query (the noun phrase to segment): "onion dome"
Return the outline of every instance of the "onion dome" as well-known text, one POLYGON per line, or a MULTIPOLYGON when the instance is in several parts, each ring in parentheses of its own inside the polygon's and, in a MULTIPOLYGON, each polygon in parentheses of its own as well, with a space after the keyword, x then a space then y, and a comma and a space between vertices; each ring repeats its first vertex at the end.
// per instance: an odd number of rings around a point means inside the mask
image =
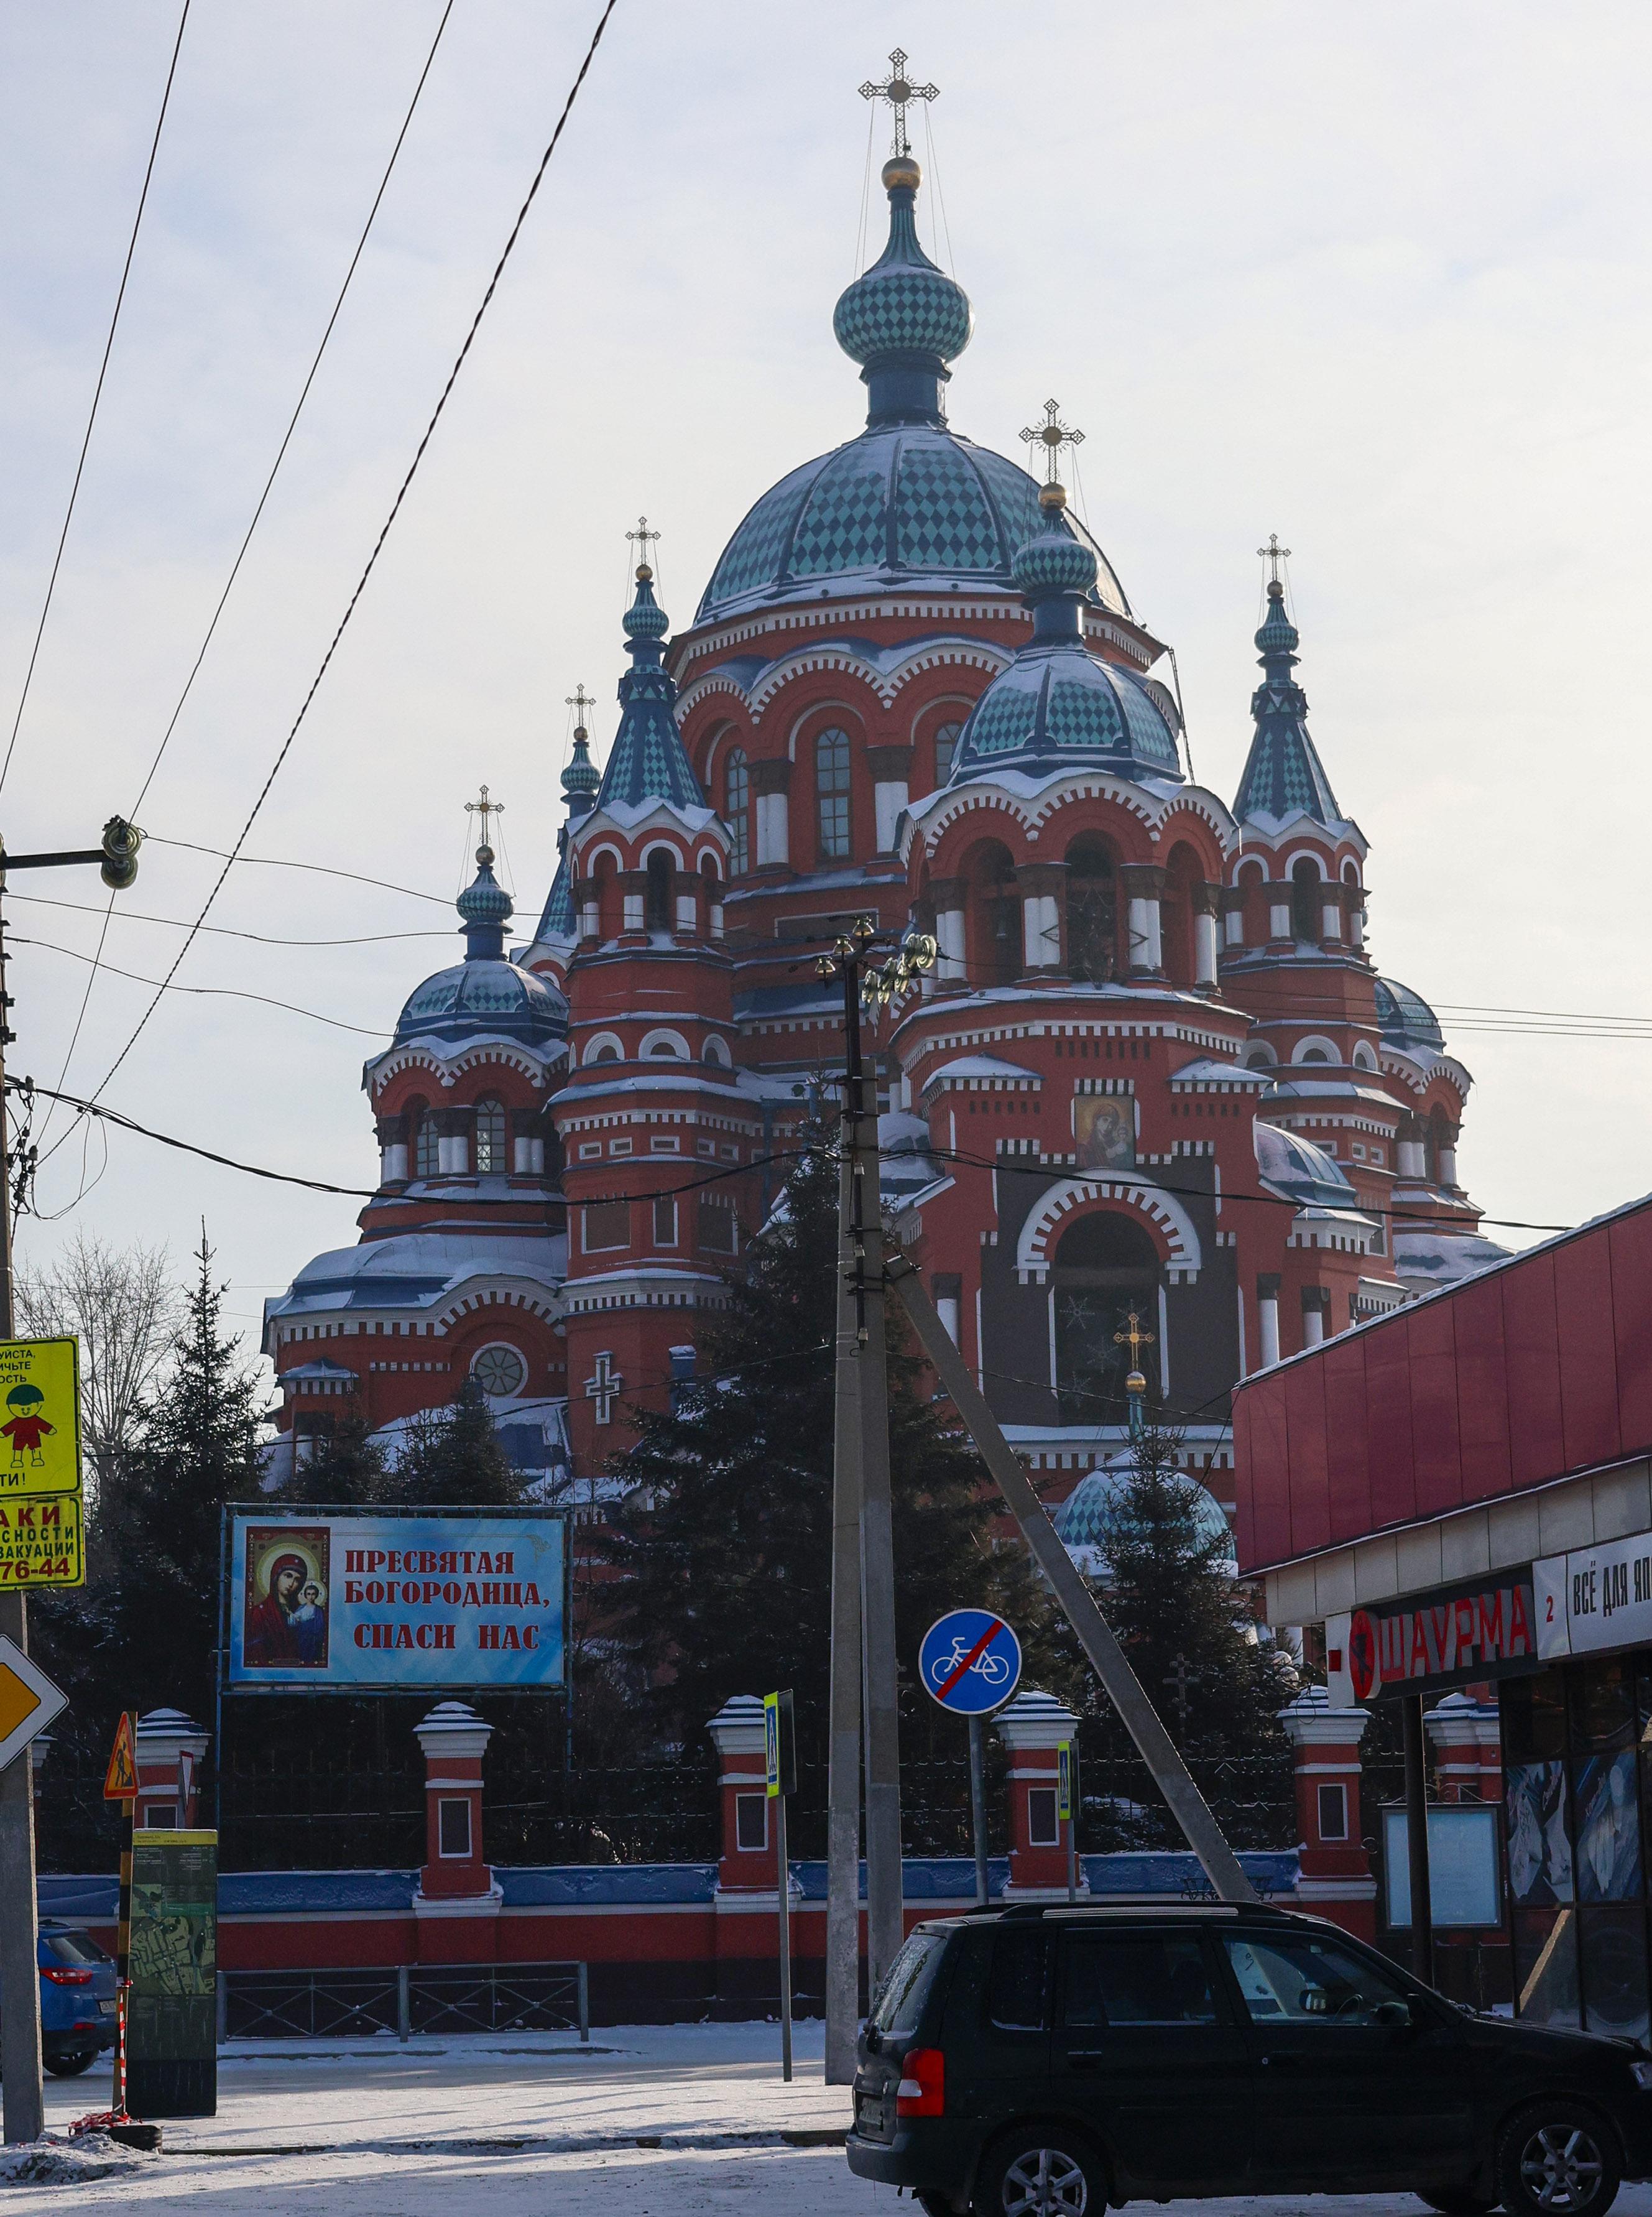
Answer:
MULTIPOLYGON (((940 404, 949 361, 968 342, 972 320, 966 295, 922 252, 913 221, 919 166, 903 153, 885 168, 891 203, 891 238, 882 257, 840 297, 833 323, 839 342, 862 368, 870 398, 867 427, 861 436, 793 470, 751 508, 718 560, 695 617, 698 624, 772 605, 839 596, 964 587, 1009 593, 1014 553, 1039 530, 1038 483, 1016 464, 950 431, 940 404)), ((1128 618, 1131 607, 1115 572, 1079 526, 1063 518, 1062 532, 1088 547, 1097 568, 1088 593, 1094 602, 1128 618)))
POLYGON ((463 922, 467 944, 467 959, 502 958, 504 928, 515 911, 510 896, 498 884, 491 871, 495 857, 492 849, 484 844, 476 849, 478 874, 472 884, 459 896, 455 905, 463 922))
POLYGON ((513 901, 492 874, 493 850, 484 844, 477 849, 478 875, 455 902, 467 944, 465 960, 426 979, 406 1001, 398 1020, 393 1045, 401 1046, 417 1037, 453 1041, 478 1033, 519 1039, 540 1048, 566 1035, 566 1002, 552 985, 506 960, 503 951, 504 929, 513 912, 513 901))
POLYGON ((952 784, 1011 769, 1036 776, 1086 762, 1109 767, 1123 776, 1181 781, 1177 726, 1168 698, 1130 669, 1097 658, 1083 644, 1082 605, 1096 576, 1093 552, 1066 530, 1064 491, 1051 484, 1040 494, 1041 526, 1015 553, 1013 573, 1033 615, 1033 638, 986 689, 966 721, 955 751, 952 784))
MULTIPOLYGON (((1057 1536, 1069 1551, 1090 1549, 1104 1565, 1115 1535, 1130 1528, 1131 1473, 1123 1469, 1095 1469, 1087 1474, 1063 1503, 1054 1510, 1052 1519, 1057 1536)), ((1219 1542, 1230 1556, 1233 1552, 1231 1527, 1218 1504, 1205 1487, 1190 1479, 1186 1481, 1198 1497, 1192 1504, 1195 1528, 1200 1541, 1213 1547, 1219 1542)))
POLYGON ((1267 614, 1254 638, 1265 677, 1250 704, 1256 728, 1234 806, 1239 821, 1265 820, 1276 824, 1301 813, 1326 826, 1343 824, 1345 820, 1308 730, 1306 695, 1292 676, 1300 635, 1285 610, 1283 584, 1276 577, 1268 584, 1267 614))
POLYGON ((704 810, 705 796, 683 748, 673 713, 677 690, 664 668, 661 642, 669 629, 669 619, 653 597, 651 568, 645 562, 637 566, 637 595, 623 621, 633 665, 619 683, 621 720, 602 775, 595 806, 607 811, 618 806, 637 811, 662 800, 683 809, 704 810))
POLYGON ((871 401, 870 421, 940 420, 940 387, 949 375, 946 364, 966 347, 973 328, 971 306, 965 292, 932 262, 919 244, 914 215, 921 172, 915 158, 903 152, 886 164, 882 175, 891 209, 888 243, 879 260, 848 287, 837 301, 833 320, 835 335, 847 355, 861 364, 871 401))
POLYGON ((1428 1048, 1443 1052, 1446 1044, 1442 1028, 1433 1010, 1417 993, 1400 982, 1378 977, 1374 982, 1376 1010, 1380 1034, 1386 1043, 1405 1049, 1428 1048))
POLYGON ((562 773, 560 781, 570 817, 576 818, 588 812, 595 804, 601 776, 589 759, 589 734, 583 725, 576 727, 573 735, 571 760, 562 773))

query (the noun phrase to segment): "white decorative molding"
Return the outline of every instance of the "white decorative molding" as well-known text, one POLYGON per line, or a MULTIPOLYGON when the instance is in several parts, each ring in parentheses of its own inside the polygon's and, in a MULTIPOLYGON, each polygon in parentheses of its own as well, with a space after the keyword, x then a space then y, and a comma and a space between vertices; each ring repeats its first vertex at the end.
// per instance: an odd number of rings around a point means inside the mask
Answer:
POLYGON ((1045 1283, 1051 1263, 1051 1248, 1053 1234, 1066 1228, 1067 1220, 1097 1205, 1125 1203, 1148 1219, 1167 1249, 1171 1283, 1192 1282, 1202 1265, 1202 1244, 1192 1218, 1174 1197, 1150 1185, 1129 1179, 1107 1180, 1098 1178, 1067 1180, 1048 1190, 1023 1225, 1018 1243, 1016 1269, 1021 1285, 1045 1283))

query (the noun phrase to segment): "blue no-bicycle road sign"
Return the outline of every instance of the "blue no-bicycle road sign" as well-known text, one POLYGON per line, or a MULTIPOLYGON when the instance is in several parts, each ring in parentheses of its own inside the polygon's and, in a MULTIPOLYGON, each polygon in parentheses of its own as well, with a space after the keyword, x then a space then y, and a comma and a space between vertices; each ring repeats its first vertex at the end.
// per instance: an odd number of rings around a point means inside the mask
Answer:
POLYGON ((1014 1695, 1023 1667, 1020 1641, 1008 1625, 988 1610, 966 1608, 950 1611, 928 1629, 920 1647, 919 1668, 922 1686, 943 1708, 959 1714, 981 1714, 996 1708, 1014 1695))

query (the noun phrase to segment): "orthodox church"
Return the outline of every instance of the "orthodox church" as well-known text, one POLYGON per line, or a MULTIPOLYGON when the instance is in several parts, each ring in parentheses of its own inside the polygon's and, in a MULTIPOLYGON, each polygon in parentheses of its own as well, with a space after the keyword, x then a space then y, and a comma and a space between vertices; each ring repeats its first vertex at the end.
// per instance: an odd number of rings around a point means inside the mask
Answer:
POLYGON ((1102 1472, 1126 1437, 1125 1373, 1139 1357, 1154 1407, 1182 1429, 1185 1461, 1227 1505, 1228 1393, 1239 1378, 1498 1258, 1459 1180, 1458 1138, 1470 1080, 1421 997, 1378 973, 1365 942, 1366 845, 1310 736, 1297 631, 1273 559, 1248 760, 1232 806, 1193 781, 1163 644, 1066 501, 1057 467, 1071 437, 1052 402, 1026 439, 1046 460, 1043 481, 952 428, 948 387, 973 327, 970 300, 919 244, 920 170, 897 129, 885 251, 837 300, 832 327, 866 389, 865 429, 767 490, 735 528, 689 624, 674 633, 644 559, 626 612, 618 732, 599 774, 583 721, 575 736, 552 885, 529 942, 506 950, 513 910, 484 838, 459 909, 465 955, 416 987, 362 1080, 376 1123, 381 1177, 353 1245, 316 1257, 266 1312, 287 1455, 351 1412, 388 1439, 475 1377, 514 1461, 595 1516, 635 1406, 663 1404, 783 1189, 786 1155, 829 1107, 844 1052, 840 988, 817 975, 817 955, 858 921, 934 935, 938 962, 876 1034, 885 1211, 1012 1441, 1048 1481, 1071 1543, 1094 1541, 1102 1472))

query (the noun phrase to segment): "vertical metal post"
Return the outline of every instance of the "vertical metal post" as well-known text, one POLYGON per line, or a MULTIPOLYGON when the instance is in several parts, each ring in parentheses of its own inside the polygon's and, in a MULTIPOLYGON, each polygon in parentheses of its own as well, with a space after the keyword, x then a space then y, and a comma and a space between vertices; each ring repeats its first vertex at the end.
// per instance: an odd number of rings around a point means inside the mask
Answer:
POLYGON ((825 1976, 825 2084, 849 2084, 855 2075, 859 2017, 861 1696, 860 1444, 855 1305, 852 1281, 850 1151, 846 1143, 841 1152, 835 1385, 835 1434, 829 1717, 828 1901, 825 1976))
POLYGON ((397 1970, 397 2029, 398 2041, 406 2042, 411 2035, 410 1967, 404 1964, 397 1970))
POLYGON ((790 2083, 793 2076, 792 1951, 789 1893, 789 1862, 786 1793, 783 1788, 774 1799, 776 1830, 778 1930, 783 2081, 790 2083))
POLYGON ((868 1981, 875 1992, 904 1942, 897 1670, 882 1225, 875 1076, 860 1065, 858 989, 853 1012, 851 1081, 854 1215, 851 1232, 860 1272, 860 1405, 862 1430, 861 1572, 866 1729, 868 1981))
POLYGON ((1421 1696, 1402 1697, 1402 1705, 1412 1944, 1413 1974, 1431 1985, 1433 1980, 1433 1917, 1428 1855, 1426 1750, 1421 1696))
POLYGON ((977 1714, 970 1715, 968 1721, 972 1832, 975 1864, 977 1906, 985 1908, 989 1902, 989 1885, 987 1826, 984 1791, 983 1719, 977 1714))
POLYGON ((221 2047, 228 2039, 229 1999, 228 1972, 220 1969, 215 1974, 215 2035, 218 2045, 221 2047))
MULTIPOLYGON (((44 2131, 38 1955, 37 1893, 32 1757, 27 1747, 0 1775, 0 2078, 3 2091, 3 2134, 8 2144, 36 2140, 44 2131)), ((4 1093, 4 1047, 10 1041, 3 919, 0 917, 0 1339, 15 1337, 9 1154, 4 1093)), ((0 1590, 0 1632, 28 1651, 27 1610, 22 1591, 0 1590)), ((0 894, 4 889, 3 849, 0 847, 0 894)))
MULTIPOLYGON (((132 1889, 138 1803, 135 1793, 126 1803, 128 1822, 127 1837, 120 1862, 116 1963, 116 2034, 113 2065, 112 2113, 118 2121, 126 2119, 127 2063, 130 2031, 130 1947, 132 1889)), ((135 1763, 135 1711, 132 1714, 135 1763)))
POLYGON ((576 1965, 578 2024, 580 2040, 583 2042, 589 2041, 589 1965, 583 1961, 576 1965))

